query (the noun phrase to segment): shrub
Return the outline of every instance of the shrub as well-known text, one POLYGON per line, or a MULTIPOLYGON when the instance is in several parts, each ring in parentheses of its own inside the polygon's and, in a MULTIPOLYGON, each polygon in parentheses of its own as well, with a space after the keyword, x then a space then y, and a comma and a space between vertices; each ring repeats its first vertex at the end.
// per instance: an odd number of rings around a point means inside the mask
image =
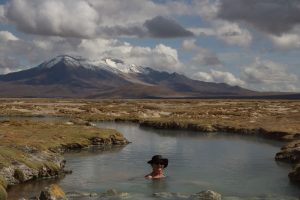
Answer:
POLYGON ((0 200, 6 200, 7 198, 7 193, 5 189, 0 185, 0 200))
POLYGON ((18 181, 23 182, 25 181, 25 176, 23 172, 19 169, 15 169, 14 174, 14 179, 15 177, 18 181))
POLYGON ((2 188, 7 188, 7 183, 5 179, 1 176, 0 177, 0 186, 4 187, 2 188))

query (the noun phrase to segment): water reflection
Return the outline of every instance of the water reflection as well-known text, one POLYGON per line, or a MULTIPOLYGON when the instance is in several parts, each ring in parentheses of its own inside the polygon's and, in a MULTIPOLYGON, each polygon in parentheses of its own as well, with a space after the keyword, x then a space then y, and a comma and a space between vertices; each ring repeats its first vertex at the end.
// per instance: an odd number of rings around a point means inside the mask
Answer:
POLYGON ((267 144, 278 147, 282 147, 285 143, 280 141, 262 138, 263 137, 258 137, 254 135, 243 135, 236 133, 216 132, 205 132, 186 130, 179 130, 173 129, 175 130, 161 129, 157 129, 149 127, 141 126, 138 128, 150 134, 156 134, 163 137, 167 137, 186 138, 192 138, 206 140, 222 138, 232 139, 241 140, 246 140, 261 143, 267 144))
POLYGON ((151 194, 161 192, 169 191, 168 183, 170 178, 171 177, 165 177, 167 178, 152 180, 147 180, 147 184, 148 190, 149 190, 151 194))
POLYGON ((57 178, 53 179, 51 179, 39 180, 29 181, 25 183, 13 186, 13 187, 8 188, 8 190, 9 200, 16 200, 22 197, 27 198, 38 196, 43 188, 48 186, 51 184, 55 184, 59 182, 59 179, 57 178))
POLYGON ((71 156, 79 156, 77 157, 84 156, 96 156, 100 154, 98 153, 107 153, 105 154, 112 153, 116 153, 120 151, 126 146, 123 145, 119 145, 121 146, 95 146, 89 147, 85 149, 81 150, 81 149, 68 150, 65 154, 66 154, 66 157, 71 156))

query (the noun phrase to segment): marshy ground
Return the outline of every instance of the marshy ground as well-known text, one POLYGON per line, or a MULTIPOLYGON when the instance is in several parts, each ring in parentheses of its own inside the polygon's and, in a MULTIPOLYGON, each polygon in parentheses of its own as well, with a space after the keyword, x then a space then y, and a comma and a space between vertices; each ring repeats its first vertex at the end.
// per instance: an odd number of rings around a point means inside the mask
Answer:
POLYGON ((57 116, 83 119, 92 121, 99 120, 123 120, 140 122, 144 121, 163 122, 175 122, 179 124, 196 124, 208 127, 208 128, 215 125, 235 128, 252 129, 261 128, 267 131, 284 132, 291 134, 295 134, 300 133, 300 101, 276 100, 182 100, 100 100, 96 101, 80 100, 60 100, 38 99, 2 99, 0 102, 0 115, 5 116, 57 116))

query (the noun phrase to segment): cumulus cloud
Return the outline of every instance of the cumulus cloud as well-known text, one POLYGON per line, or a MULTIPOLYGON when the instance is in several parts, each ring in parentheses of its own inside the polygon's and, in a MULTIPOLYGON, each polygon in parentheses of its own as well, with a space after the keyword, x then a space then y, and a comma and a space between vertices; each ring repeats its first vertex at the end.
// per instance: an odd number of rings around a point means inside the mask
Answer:
POLYGON ((194 55, 192 59, 192 61, 193 65, 216 66, 221 66, 222 64, 218 57, 215 53, 208 49, 204 48, 202 48, 196 45, 196 40, 194 39, 190 39, 188 40, 184 40, 182 43, 182 48, 188 51, 192 51, 194 55))
POLYGON ((194 33, 194 35, 199 36, 215 36, 216 34, 215 30, 213 28, 201 27, 194 27, 187 29, 194 33))
POLYGON ((284 50, 288 50, 293 49, 300 48, 300 35, 295 33, 285 33, 287 34, 278 35, 280 36, 274 35, 270 35, 270 37, 274 45, 279 48, 284 50))
POLYGON ((219 59, 216 54, 206 49, 202 48, 200 48, 197 53, 192 59, 193 63, 197 65, 215 66, 220 66, 222 65, 220 60, 219 59))
POLYGON ((5 74, 15 71, 19 70, 20 66, 20 64, 17 60, 13 58, 0 56, 0 74, 5 74))
POLYGON ((0 31, 0 41, 11 41, 18 40, 18 38, 10 32, 6 31, 0 31))
POLYGON ((194 35, 192 32, 185 29, 179 24, 175 21, 161 16, 158 16, 154 18, 145 22, 144 25, 148 30, 150 36, 155 37, 161 38, 178 37, 189 37, 194 35))
POLYGON ((69 0, 62 1, 56 0, 49 1, 49 0, 44 1, 34 0, 13 0, 8 3, 6 13, 7 18, 13 23, 14 23, 18 30, 28 33, 32 33, 42 35, 53 35, 75 37, 89 37, 95 34, 97 26, 98 18, 97 12, 95 11, 93 7, 83 0, 79 0, 75 1, 69 0))
POLYGON ((250 32, 246 29, 241 27, 236 23, 227 22, 223 20, 215 20, 210 22, 212 27, 208 28, 197 27, 189 28, 189 30, 198 36, 213 36, 221 40, 227 44, 232 45, 236 45, 240 46, 245 47, 250 45, 252 41, 252 36, 250 32))
POLYGON ((221 71, 215 70, 210 70, 210 72, 198 72, 194 74, 193 78, 194 78, 201 81, 212 82, 222 83, 226 83, 233 86, 245 86, 245 82, 242 80, 236 77, 232 73, 228 72, 221 71))
POLYGON ((260 90, 283 91, 291 91, 292 88, 296 88, 297 84, 299 87, 299 80, 297 75, 287 72, 285 66, 279 64, 272 61, 267 60, 263 60, 259 58, 257 58, 254 63, 250 65, 245 67, 242 74, 243 78, 247 83, 250 87, 260 88, 260 90))
POLYGON ((5 23, 6 21, 5 13, 5 9, 4 5, 0 5, 0 23, 5 23))
POLYGON ((140 48, 133 48, 131 52, 130 51, 129 60, 138 64, 149 66, 159 70, 165 70, 171 72, 178 71, 182 71, 183 69, 183 65, 180 61, 178 57, 178 53, 177 50, 162 44, 160 44, 149 50, 150 49, 145 49, 141 50, 140 48))
POLYGON ((184 40, 182 43, 183 50, 184 49, 190 51, 197 50, 198 48, 198 46, 194 43, 196 43, 196 39, 187 39, 189 40, 184 40))
POLYGON ((193 9, 190 9, 191 12, 194 8, 195 10, 195 12, 202 18, 207 20, 208 21, 215 20, 217 17, 219 12, 220 6, 220 1, 216 0, 204 0, 198 1, 200 0, 194 0, 193 3, 193 9))
POLYGON ((11 24, 15 25, 17 29, 26 33, 49 36, 75 37, 82 38, 95 38, 99 36, 111 37, 116 36, 126 36, 149 37, 166 38, 191 36, 194 34, 187 30, 175 21, 166 17, 158 16, 162 14, 170 15, 187 12, 189 6, 178 2, 170 2, 166 4, 157 4, 151 1, 142 0, 142 1, 133 0, 125 1, 118 0, 114 1, 88 0, 45 0, 41 1, 37 0, 11 0, 4 6, 0 6, 0 20, 4 22, 3 16, 11 24), (180 6, 184 7, 186 11, 180 11, 180 6))
POLYGON ((4 33, 6 40, 1 40, 1 33, 0 36, 0 65, 2 69, 8 68, 12 71, 19 68, 20 62, 23 62, 25 57, 27 62, 25 64, 32 67, 37 64, 45 60, 58 55, 63 54, 79 55, 91 59, 101 59, 104 57, 113 57, 121 59, 129 63, 151 67, 160 70, 165 70, 173 72, 182 70, 183 65, 179 59, 177 50, 163 44, 159 44, 152 48, 148 47, 131 45, 131 44, 114 39, 105 39, 101 38, 89 39, 64 38, 60 37, 39 37, 32 40, 24 40, 20 39, 16 40, 8 40, 7 38, 12 37, 12 33, 4 33))
POLYGON ((232 23, 217 21, 214 25, 216 32, 216 36, 223 41, 228 44, 232 45, 247 46, 251 43, 252 39, 252 36, 248 30, 240 28, 240 27, 238 24, 234 23, 232 23))
POLYGON ((254 90, 261 91, 270 91, 293 92, 300 92, 300 84, 299 77, 295 74, 288 72, 286 66, 279 64, 269 60, 264 60, 257 58, 253 63, 243 68, 241 73, 238 77, 230 72, 215 70, 212 69, 208 72, 204 72, 202 71, 194 73, 192 77, 198 80, 209 82, 226 83, 230 85, 236 85, 254 90))
POLYGON ((134 46, 128 43, 121 42, 117 40, 93 39, 95 40, 82 40, 82 43, 78 46, 78 50, 81 54, 91 58, 114 57, 122 59, 129 63, 150 67, 159 70, 164 70, 173 72, 176 71, 180 71, 183 66, 179 59, 177 50, 163 44, 157 44, 154 48, 139 46, 134 46))
POLYGON ((300 2, 296 0, 238 0, 222 0, 218 12, 218 17, 226 20, 243 22, 249 24, 258 29, 265 32, 273 34, 278 35, 289 32, 296 26, 300 24, 300 2))
POLYGON ((161 16, 157 16, 152 19, 146 20, 143 24, 143 25, 120 26, 120 25, 104 27, 99 27, 97 32, 101 35, 108 36, 116 36, 114 37, 123 36, 131 36, 142 37, 165 38, 188 37, 194 36, 192 32, 187 30, 179 24, 174 20, 166 18, 161 16))

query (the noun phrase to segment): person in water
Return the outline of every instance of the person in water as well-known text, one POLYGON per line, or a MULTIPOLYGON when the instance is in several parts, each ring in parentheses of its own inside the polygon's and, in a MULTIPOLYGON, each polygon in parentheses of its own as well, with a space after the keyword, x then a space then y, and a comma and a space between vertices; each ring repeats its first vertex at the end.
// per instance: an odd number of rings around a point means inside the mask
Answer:
POLYGON ((164 158, 160 155, 156 155, 152 157, 153 158, 146 163, 150 164, 152 167, 152 172, 149 174, 145 176, 145 178, 150 179, 157 179, 164 178, 165 176, 163 171, 168 165, 168 159, 164 158))

